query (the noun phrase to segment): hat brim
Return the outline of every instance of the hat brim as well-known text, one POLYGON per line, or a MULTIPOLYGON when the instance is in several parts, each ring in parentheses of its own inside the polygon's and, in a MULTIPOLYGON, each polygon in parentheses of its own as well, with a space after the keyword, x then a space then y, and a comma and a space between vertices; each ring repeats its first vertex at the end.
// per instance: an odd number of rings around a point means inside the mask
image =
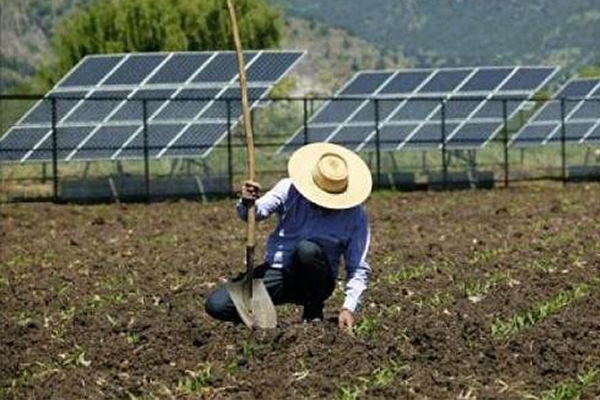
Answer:
POLYGON ((341 146, 329 143, 313 143, 302 147, 294 152, 288 163, 288 171, 290 179, 299 192, 310 201, 320 206, 331 209, 348 209, 363 203, 370 195, 372 188, 372 177, 369 169, 365 162, 355 153, 341 146), (345 191, 340 193, 329 193, 319 188, 315 183, 312 176, 313 168, 324 153, 336 153, 345 159, 348 169, 348 184, 345 191))

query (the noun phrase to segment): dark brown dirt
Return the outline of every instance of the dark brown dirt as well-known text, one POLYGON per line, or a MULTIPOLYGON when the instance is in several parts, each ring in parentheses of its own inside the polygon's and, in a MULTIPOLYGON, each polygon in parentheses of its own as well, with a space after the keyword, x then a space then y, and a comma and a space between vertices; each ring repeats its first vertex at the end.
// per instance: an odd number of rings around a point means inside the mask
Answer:
MULTIPOLYGON (((17 398, 265 398, 352 398, 351 394, 367 398, 524 398, 572 381, 583 371, 600 367, 600 287, 528 329, 501 340, 490 335, 492 324, 550 299, 554 294, 600 276, 600 185, 575 185, 567 187, 537 186, 482 192, 426 193, 377 193, 368 203, 373 235, 370 257, 374 270, 365 304, 353 335, 338 331, 335 321, 342 294, 339 287, 327 304, 325 323, 301 325, 297 308, 289 305, 279 308, 280 326, 273 331, 257 332, 211 320, 203 311, 203 300, 220 278, 242 271, 244 228, 234 215, 232 200, 203 205, 191 202, 117 206, 58 206, 46 204, 3 205, 1 209, 0 335, 0 397, 17 398), (475 297, 465 287, 478 289, 475 297)), ((600 396, 600 382, 595 382, 582 392, 583 399, 600 396)), ((260 244, 273 226, 271 222, 260 225, 260 244)))

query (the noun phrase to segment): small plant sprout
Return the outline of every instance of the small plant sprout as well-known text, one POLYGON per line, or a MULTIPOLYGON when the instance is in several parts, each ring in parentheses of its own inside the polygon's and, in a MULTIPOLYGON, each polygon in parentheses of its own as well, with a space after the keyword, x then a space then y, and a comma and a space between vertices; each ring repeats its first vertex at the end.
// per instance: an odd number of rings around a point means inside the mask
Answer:
POLYGON ((583 372, 577 376, 576 380, 564 383, 551 390, 546 391, 541 394, 540 400, 578 400, 586 389, 596 382, 600 377, 600 369, 592 368, 583 372))
POLYGON ((592 289, 600 283, 600 278, 596 278, 590 283, 584 283, 576 285, 571 289, 560 292, 548 300, 537 305, 525 312, 514 315, 505 320, 496 320, 492 325, 491 330, 492 336, 498 339, 502 339, 518 333, 542 321, 551 315, 556 313, 569 305, 579 299, 587 296, 591 293, 592 289))
POLYGON ((208 387, 212 378, 212 364, 199 364, 196 370, 186 370, 186 376, 180 378, 177 385, 177 389, 182 392, 187 393, 201 393, 204 389, 208 387))

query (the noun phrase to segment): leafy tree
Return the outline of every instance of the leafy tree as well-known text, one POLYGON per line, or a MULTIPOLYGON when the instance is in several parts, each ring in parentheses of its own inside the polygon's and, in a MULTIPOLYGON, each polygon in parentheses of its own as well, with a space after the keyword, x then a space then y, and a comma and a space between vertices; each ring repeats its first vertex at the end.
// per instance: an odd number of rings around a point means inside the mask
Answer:
MULTIPOLYGON (((221 50, 233 49, 226 0, 98 0, 75 12, 61 21, 56 30, 53 42, 53 51, 56 58, 54 62, 41 68, 39 76, 41 86, 48 87, 53 84, 87 54, 102 53, 168 51, 221 50)), ((270 7, 265 0, 235 0, 242 43, 245 49, 260 49, 277 47, 281 38, 283 26, 279 11, 270 7)))

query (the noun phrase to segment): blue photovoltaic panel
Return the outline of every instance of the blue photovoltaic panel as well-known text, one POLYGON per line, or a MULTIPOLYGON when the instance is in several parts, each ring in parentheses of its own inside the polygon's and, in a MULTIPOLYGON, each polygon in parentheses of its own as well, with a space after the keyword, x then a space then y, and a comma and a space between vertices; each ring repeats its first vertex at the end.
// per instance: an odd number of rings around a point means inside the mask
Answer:
POLYGON ((476 72, 459 90, 461 92, 488 92, 493 90, 505 80, 514 69, 512 68, 492 68, 488 69, 483 69, 476 72))
MULTIPOLYGON (((375 108, 374 102, 369 102, 361 108, 350 120, 350 123, 359 122, 374 122, 375 108)), ((386 118, 392 114, 402 103, 398 101, 386 100, 379 100, 379 116, 380 120, 386 118)), ((374 124, 372 123, 369 125, 374 126, 374 124)))
POLYGON ((106 85, 139 85, 154 71, 167 56, 165 53, 160 55, 131 55, 112 73, 104 83, 106 85))
POLYGON ((128 139, 140 129, 140 127, 136 125, 131 126, 103 126, 78 150, 73 159, 78 160, 109 159, 112 155, 116 153, 118 149, 122 147, 128 139))
POLYGON ((313 124, 328 123, 342 123, 354 113, 363 102, 362 100, 341 100, 337 101, 333 101, 326 104, 312 121, 313 124))
MULTIPOLYGON (((227 119, 227 101, 214 101, 198 118, 206 119, 227 119)), ((240 93, 239 89, 235 88, 229 88, 217 98, 222 99, 231 99, 230 104, 230 109, 231 115, 236 116, 241 115, 241 102, 239 101, 240 93)), ((266 92, 268 88, 254 87, 250 87, 248 90, 248 99, 251 104, 262 97, 266 92)))
POLYGON ((196 98, 202 99, 214 98, 222 89, 213 88, 211 89, 185 89, 178 93, 173 100, 168 103, 154 118, 156 120, 173 120, 182 119, 186 120, 191 119, 195 119, 205 107, 209 104, 210 100, 185 100, 196 98))
POLYGON ((148 84, 171 84, 184 83, 193 76, 193 74, 203 66, 206 61, 210 58, 209 54, 199 53, 201 54, 175 54, 156 72, 148 82, 148 84))
POLYGON ((24 157, 31 149, 47 135, 50 133, 49 128, 17 128, 10 131, 0 142, 0 160, 5 161, 18 161, 24 157))
POLYGON ((291 66, 295 64, 302 55, 299 53, 283 53, 263 53, 260 57, 247 67, 247 78, 249 81, 260 82, 271 82, 277 80, 277 77, 282 76, 289 70, 291 66))
POLYGON ((121 56, 105 56, 101 57, 89 57, 84 59, 63 81, 59 83, 58 87, 63 88, 75 86, 92 86, 96 85, 112 70, 116 67, 123 57, 121 56))
POLYGON ((351 95, 361 95, 365 96, 372 95, 385 81, 389 79, 392 74, 391 72, 366 72, 356 76, 339 94, 340 96, 351 95))
MULTIPOLYGON (((149 156, 156 156, 161 150, 165 148, 170 141, 181 131, 185 128, 185 124, 151 124, 147 126, 148 132, 148 136, 149 156)), ((143 135, 140 131, 132 141, 128 143, 118 155, 116 158, 120 159, 143 158, 143 152, 144 140, 143 135)))
MULTIPOLYGON (((49 99, 45 99, 40 101, 31 109, 22 122, 24 124, 44 124, 48 125, 48 121, 51 121, 52 115, 52 101, 49 99)), ((75 106, 86 93, 82 91, 78 91, 74 92, 54 93, 48 97, 55 97, 62 100, 56 100, 57 114, 57 120, 60 120, 66 116, 69 111, 75 106)))
POLYGON ((433 70, 426 70, 424 71, 416 71, 412 72, 408 71, 399 71, 384 87, 380 92, 381 95, 396 95, 409 94, 413 92, 432 74, 433 70))
POLYGON ((600 142, 600 122, 595 125, 595 126, 588 134, 584 139, 585 142, 600 142))
MULTIPOLYGON (((375 98, 378 98, 380 138, 385 136, 387 145, 379 147, 386 149, 436 147, 441 144, 441 118, 444 110, 446 125, 446 142, 452 146, 477 148, 483 146, 499 132, 504 122, 504 111, 503 100, 510 96, 511 100, 506 100, 506 118, 511 119, 531 96, 545 85, 556 72, 557 68, 535 67, 481 67, 477 68, 457 68, 432 70, 382 71, 359 72, 336 96, 340 98, 325 103, 309 120, 309 127, 334 128, 326 140, 341 143, 348 142, 348 147, 360 150, 372 150, 375 133, 375 98), (348 101, 342 96, 355 94, 363 98, 348 101), (355 147, 355 141, 364 136, 364 142, 355 147), (513 100, 518 94, 521 100, 513 100), (367 95, 372 99, 363 99, 367 95)), ((295 149, 302 133, 302 128, 278 151, 289 151, 295 149)))
MULTIPOLYGON (((406 125, 401 125, 393 126, 387 125, 380 128, 380 149, 386 151, 392 151, 397 149, 400 145, 406 141, 410 134, 418 128, 419 124, 410 124, 406 125)), ((376 150, 376 137, 373 135, 369 141, 368 140, 362 149, 372 151, 376 150)))
POLYGON ((166 152, 165 156, 186 156, 201 155, 211 148, 218 140, 223 133, 227 131, 227 125, 222 123, 210 123, 206 124, 193 124, 188 126, 183 133, 169 148, 166 152))
MULTIPOLYGON (((164 100, 174 94, 175 90, 173 89, 141 89, 132 94, 131 99, 146 99, 148 100, 146 104, 148 117, 150 117, 164 104, 164 100)), ((143 106, 142 102, 136 101, 128 101, 123 103, 115 114, 110 117, 109 121, 143 121, 143 106)))
POLYGON ((472 147, 472 142, 483 143, 487 141, 491 133, 497 129, 498 125, 496 122, 468 122, 457 128, 452 140, 448 142, 448 148, 460 148, 464 147, 468 148, 472 147))
MULTIPOLYGON (((2 161, 49 160, 48 138, 52 125, 52 110, 50 97, 56 97, 56 120, 58 131, 64 136, 60 140, 59 158, 70 160, 96 159, 107 157, 141 157, 142 153, 136 147, 142 139, 139 132, 143 130, 143 105, 140 99, 146 99, 146 115, 150 133, 158 136, 149 140, 156 146, 165 145, 150 152, 157 157, 189 153, 178 151, 167 151, 170 146, 198 139, 201 144, 215 139, 214 145, 223 138, 227 130, 225 125, 211 120, 228 118, 226 102, 218 99, 230 99, 232 129, 239 121, 241 109, 239 98, 236 53, 229 52, 154 53, 87 56, 48 94, 48 98, 36 103, 0 140, 0 150, 18 143, 25 149, 0 155, 2 161), (222 129, 219 133, 209 133, 216 129, 222 129), (110 147, 124 146, 114 151, 110 147), (99 149, 104 142, 106 149, 99 149), (207 129, 200 128, 206 123, 207 129)), ((304 53, 297 51, 253 51, 245 53, 250 99, 253 107, 291 69, 304 53)), ((210 151, 205 151, 201 156, 207 155, 210 151)))
POLYGON ((572 142, 584 142, 593 130, 596 122, 600 120, 600 101, 596 102, 593 98, 600 90, 600 79, 575 79, 566 83, 555 95, 552 100, 544 104, 534 115, 527 124, 516 133, 511 140, 511 144, 518 146, 527 146, 561 142, 563 136, 562 121, 564 112, 564 119, 565 123, 564 134, 566 140, 572 142))
POLYGON ((359 145, 365 141, 372 130, 372 127, 358 126, 346 126, 339 130, 328 142, 344 145, 352 149, 356 149, 359 145))
MULTIPOLYGON (((92 132, 93 127, 66 127, 66 128, 57 128, 57 154, 59 159, 63 159, 76 148, 79 143, 88 135, 92 132)), ((39 160, 39 161, 52 159, 52 138, 51 135, 46 137, 46 138, 36 150, 27 158, 32 161, 39 160)))
MULTIPOLYGON (((442 124, 438 122, 433 122, 431 123, 426 123, 422 125, 415 131, 411 132, 412 136, 408 138, 404 143, 404 148, 413 148, 417 149, 422 148, 435 148, 442 144, 442 124)), ((445 126, 446 132, 449 132, 457 127, 457 124, 446 123, 445 126)))
POLYGON ((406 102, 392 115, 391 120, 394 121, 422 121, 428 119, 428 118, 433 119, 437 118, 436 115, 439 115, 440 101, 432 99, 412 99, 406 102))
MULTIPOLYGON (((221 53, 214 57, 200 72, 193 80, 194 83, 217 82, 224 83, 229 82, 237 76, 238 72, 237 62, 235 53, 221 53)), ((247 67, 256 56, 256 53, 244 53, 244 60, 247 67)))
POLYGON ((66 119, 66 122, 101 122, 105 119, 121 104, 126 100, 131 91, 120 91, 122 90, 113 91, 103 90, 94 92, 85 101, 80 103, 66 119))
MULTIPOLYGON (((566 142, 577 142, 581 141, 584 137, 594 126, 594 122, 565 122, 565 132, 564 136, 566 142)), ((556 133, 552 136, 546 139, 548 143, 560 143, 562 140, 562 133, 560 127, 556 133)))
POLYGON ((534 91, 545 83, 549 76, 555 73, 556 69, 555 67, 543 67, 531 68, 525 67, 523 68, 519 68, 513 76, 499 90, 500 92, 513 91, 534 91))
POLYGON ((441 70, 423 87, 419 91, 419 93, 448 93, 454 90, 472 73, 472 69, 464 69, 462 70, 441 70))

